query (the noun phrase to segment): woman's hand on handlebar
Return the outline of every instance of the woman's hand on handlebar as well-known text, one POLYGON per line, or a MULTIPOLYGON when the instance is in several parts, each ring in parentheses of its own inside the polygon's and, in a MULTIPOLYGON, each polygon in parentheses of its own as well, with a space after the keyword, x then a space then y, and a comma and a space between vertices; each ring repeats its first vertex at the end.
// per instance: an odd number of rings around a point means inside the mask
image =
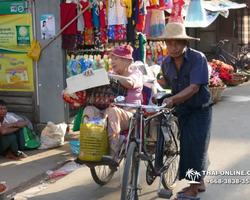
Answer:
POLYGON ((84 76, 90 76, 94 75, 94 70, 91 68, 89 68, 82 73, 84 76))
POLYGON ((171 98, 166 98, 164 99, 162 104, 166 104, 166 108, 172 109, 170 108, 172 108, 174 104, 173 103, 173 99, 171 98))

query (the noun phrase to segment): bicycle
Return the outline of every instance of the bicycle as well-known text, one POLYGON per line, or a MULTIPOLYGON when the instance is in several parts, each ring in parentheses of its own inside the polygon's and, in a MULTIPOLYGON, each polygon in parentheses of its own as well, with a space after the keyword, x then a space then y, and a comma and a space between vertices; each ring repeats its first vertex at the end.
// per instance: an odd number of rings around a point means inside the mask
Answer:
POLYGON ((211 43, 212 50, 213 49, 215 49, 215 54, 208 54, 206 57, 208 61, 212 61, 212 59, 216 59, 221 61, 225 63, 227 63, 227 60, 233 67, 235 72, 239 71, 243 71, 249 74, 250 74, 250 51, 247 51, 247 52, 243 49, 242 48, 241 54, 237 57, 236 57, 223 49, 224 45, 229 41, 225 39, 226 40, 220 40, 219 43, 211 43))
POLYGON ((138 199, 138 195, 137 191, 142 189, 140 184, 141 170, 141 161, 147 162, 146 178, 147 184, 151 185, 158 175, 160 179, 158 190, 158 194, 162 196, 166 195, 163 190, 160 190, 161 182, 164 188, 169 190, 173 188, 177 179, 179 164, 179 142, 178 138, 179 131, 175 132, 172 131, 172 123, 174 123, 178 126, 177 118, 173 116, 171 109, 165 109, 165 105, 160 106, 164 98, 167 98, 169 94, 158 94, 155 99, 156 106, 152 105, 140 105, 128 104, 116 102, 114 105, 119 106, 127 106, 136 108, 136 112, 132 118, 129 126, 129 130, 121 133, 124 138, 121 143, 119 150, 116 154, 114 159, 111 161, 90 162, 77 159, 76 162, 80 164, 84 164, 90 168, 91 174, 95 182, 101 186, 107 184, 112 178, 115 172, 120 165, 123 159, 125 159, 125 163, 124 168, 121 187, 121 200, 130 199, 138 199), (145 129, 150 120, 158 117, 158 122, 157 140, 155 146, 151 146, 151 150, 154 149, 155 156, 154 157, 148 153, 146 148, 147 144, 146 138, 147 134, 145 129), (145 112, 144 109, 150 109, 156 111, 156 112, 148 114, 144 116, 145 112), (114 164, 113 160, 117 160, 118 164, 114 164), (130 170, 131 162, 133 170, 130 170), (162 127, 165 132, 163 134, 162 127), (98 173, 101 171, 103 172, 102 174, 98 173), (132 172, 130 177, 130 171, 132 172))
POLYGON ((138 105, 122 103, 116 103, 117 106, 122 106, 133 107, 137 109, 131 122, 128 135, 126 139, 127 143, 126 144, 126 157, 121 189, 121 200, 129 199, 138 200, 138 195, 137 191, 142 189, 141 186, 141 161, 146 161, 147 165, 146 176, 147 184, 150 185, 153 183, 157 176, 160 176, 159 186, 157 192, 160 197, 171 197, 169 193, 160 189, 162 183, 165 189, 172 190, 177 179, 179 164, 179 143, 178 136, 179 132, 173 132, 172 130, 173 124, 178 126, 178 122, 176 117, 174 117, 172 113, 173 109, 165 109, 165 105, 161 105, 164 98, 168 98, 169 94, 158 94, 154 100, 157 106, 142 105, 138 105), (145 137, 146 129, 145 131, 146 123, 150 120, 158 117, 158 124, 157 139, 155 147, 155 157, 152 157, 147 151, 145 137), (144 116, 144 109, 153 109, 158 111, 155 113, 150 113, 149 116, 144 116))

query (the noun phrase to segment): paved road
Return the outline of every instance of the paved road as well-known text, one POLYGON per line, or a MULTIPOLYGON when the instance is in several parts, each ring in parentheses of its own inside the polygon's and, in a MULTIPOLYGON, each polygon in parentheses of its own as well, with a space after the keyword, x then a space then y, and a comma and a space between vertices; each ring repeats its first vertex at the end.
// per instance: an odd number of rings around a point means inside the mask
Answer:
MULTIPOLYGON (((214 171, 227 170, 232 173, 239 170, 250 171, 250 127, 250 83, 235 87, 231 87, 226 90, 222 101, 218 103, 214 106, 212 136, 209 151, 211 164, 209 170, 214 171)), ((99 199, 106 200, 118 200, 120 196, 120 191, 118 187, 119 183, 119 173, 117 173, 109 184, 103 187, 100 187, 94 183, 87 167, 85 167, 76 171, 55 183, 35 197, 31 198, 31 200, 46 200, 50 199, 57 200, 80 200, 95 200, 99 199)), ((215 184, 207 183, 207 191, 201 194, 200 195, 202 200, 250 200, 250 184, 231 184, 215 184)), ((143 189, 139 199, 142 200, 149 200, 158 199, 156 193, 158 181, 157 181, 151 186, 143 185, 143 189)), ((205 181, 212 181, 212 179, 219 179, 223 180, 228 179, 248 179, 250 182, 250 176, 207 176, 205 181)), ((176 192, 188 184, 185 180, 177 183, 177 186, 173 192, 176 192)), ((145 173, 143 173, 143 181, 145 184, 145 173)))

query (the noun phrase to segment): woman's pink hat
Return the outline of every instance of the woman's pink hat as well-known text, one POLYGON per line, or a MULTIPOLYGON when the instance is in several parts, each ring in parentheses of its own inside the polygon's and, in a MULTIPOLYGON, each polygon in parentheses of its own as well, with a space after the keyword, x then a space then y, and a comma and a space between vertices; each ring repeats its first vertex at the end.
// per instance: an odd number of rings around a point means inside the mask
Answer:
POLYGON ((133 48, 129 45, 120 45, 116 47, 115 47, 114 51, 111 54, 115 56, 128 59, 132 59, 133 60, 132 54, 133 52, 133 48))

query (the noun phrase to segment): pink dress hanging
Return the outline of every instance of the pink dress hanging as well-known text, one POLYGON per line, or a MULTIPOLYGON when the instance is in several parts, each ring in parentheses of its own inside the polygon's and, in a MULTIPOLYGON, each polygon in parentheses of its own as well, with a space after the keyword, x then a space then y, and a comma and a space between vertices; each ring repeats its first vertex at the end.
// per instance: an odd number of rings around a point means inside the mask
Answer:
POLYGON ((182 7, 185 3, 183 0, 174 0, 173 8, 172 9, 168 23, 178 22, 181 23, 185 24, 184 23, 182 15, 181 17, 182 7))

